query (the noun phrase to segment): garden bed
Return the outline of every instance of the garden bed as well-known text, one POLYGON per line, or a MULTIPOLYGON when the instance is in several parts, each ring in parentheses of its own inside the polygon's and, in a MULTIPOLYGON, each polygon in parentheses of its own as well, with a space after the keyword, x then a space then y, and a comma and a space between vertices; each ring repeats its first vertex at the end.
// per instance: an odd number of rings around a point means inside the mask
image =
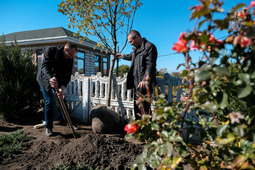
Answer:
POLYGON ((53 129, 55 135, 51 137, 45 137, 45 128, 34 129, 33 126, 42 120, 24 121, 16 123, 12 123, 0 120, 0 135, 11 133, 19 129, 34 138, 30 141, 25 143, 27 149, 20 154, 16 154, 13 156, 0 162, 0 169, 47 169, 55 167, 58 165, 63 164, 70 167, 75 167, 78 165, 88 165, 94 169, 96 168, 101 169, 129 169, 136 157, 136 156, 142 152, 143 146, 141 143, 132 141, 127 141, 124 136, 125 136, 124 132, 113 134, 94 134, 91 128, 91 126, 79 125, 79 129, 75 131, 80 135, 77 139, 74 139, 70 129, 63 124, 55 125, 53 129))

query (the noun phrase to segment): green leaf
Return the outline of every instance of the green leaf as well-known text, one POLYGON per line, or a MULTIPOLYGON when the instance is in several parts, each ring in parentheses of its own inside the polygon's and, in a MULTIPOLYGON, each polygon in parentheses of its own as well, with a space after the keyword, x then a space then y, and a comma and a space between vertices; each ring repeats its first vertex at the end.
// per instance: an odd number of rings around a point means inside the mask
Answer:
POLYGON ((221 125, 217 130, 217 136, 220 136, 221 137, 224 132, 225 132, 228 127, 227 123, 226 125, 221 125))
POLYGON ((214 71, 218 74, 225 76, 230 76, 230 73, 228 69, 223 67, 217 66, 218 67, 214 67, 213 70, 214 71))
POLYGON ((161 161, 161 157, 157 155, 152 155, 152 158, 151 163, 152 167, 156 168, 157 167, 160 165, 161 161))
POLYGON ((195 18, 199 18, 211 12, 210 11, 210 10, 206 8, 204 9, 199 11, 195 10, 194 11, 191 15, 190 21, 191 20, 195 18))
POLYGON ((133 165, 132 163, 131 170, 135 170, 138 166, 135 162, 133 165))
POLYGON ((255 77, 255 69, 252 74, 251 72, 251 75, 250 75, 253 80, 255 77))
POLYGON ((144 158, 143 154, 141 154, 136 157, 136 161, 139 165, 140 164, 144 162, 144 158))
POLYGON ((171 168, 175 169, 177 166, 182 160, 183 159, 179 156, 175 157, 173 157, 173 160, 171 164, 171 168))
POLYGON ((210 71, 206 71, 200 70, 200 71, 195 77, 195 81, 198 82, 204 81, 208 80, 211 76, 211 72, 210 71))
POLYGON ((204 110, 206 110, 210 112, 216 112, 218 108, 216 104, 215 106, 215 104, 210 102, 206 102, 206 103, 200 105, 200 108, 204 110))
POLYGON ((146 166, 144 165, 146 164, 140 164, 138 167, 139 170, 147 170, 146 166))
POLYGON ((241 80, 247 84, 250 84, 250 75, 247 73, 239 73, 238 76, 241 80))
POLYGON ((228 95, 224 92, 218 92, 217 95, 216 99, 217 99, 218 104, 219 104, 221 109, 223 109, 228 106, 228 95))
POLYGON ((250 27, 254 26, 253 25, 253 21, 246 21, 246 23, 245 21, 243 25, 250 27))
POLYGON ((179 136, 172 136, 168 139, 172 142, 182 142, 184 140, 179 136))
POLYGON ((238 98, 243 98, 248 96, 252 91, 252 87, 247 85, 245 88, 239 88, 238 93, 238 98))
POLYGON ((188 71, 187 70, 183 70, 182 73, 182 77, 186 77, 188 75, 188 71))
POLYGON ((238 157, 236 157, 233 163, 233 167, 241 166, 247 159, 248 157, 244 155, 238 155, 238 157))
POLYGON ((225 19, 223 20, 214 20, 214 22, 220 30, 223 30, 228 28, 229 26, 229 20, 225 19))
POLYGON ((216 142, 217 140, 220 144, 224 145, 232 142, 235 140, 235 136, 231 133, 228 133, 226 138, 220 138, 219 135, 216 139, 216 142))
POLYGON ((201 38, 201 41, 206 44, 207 44, 207 43, 209 39, 209 34, 208 36, 206 31, 203 31, 201 38))
POLYGON ((177 147, 178 151, 181 156, 185 156, 187 153, 187 149, 182 145, 177 147))
POLYGON ((159 155, 161 155, 161 156, 165 153, 167 157, 170 157, 171 156, 173 151, 173 147, 171 143, 170 142, 166 142, 166 143, 161 145, 159 149, 159 155))
POLYGON ((164 130, 161 132, 161 134, 164 138, 168 138, 168 132, 164 130))
POLYGON ((243 137, 244 135, 244 131, 243 127, 239 126, 235 127, 233 130, 235 135, 238 136, 243 137))
POLYGON ((236 11, 245 6, 245 4, 241 3, 237 5, 230 10, 229 13, 234 14, 236 11))
POLYGON ((159 130, 159 125, 155 124, 157 123, 152 123, 151 125, 151 129, 154 130, 159 130))

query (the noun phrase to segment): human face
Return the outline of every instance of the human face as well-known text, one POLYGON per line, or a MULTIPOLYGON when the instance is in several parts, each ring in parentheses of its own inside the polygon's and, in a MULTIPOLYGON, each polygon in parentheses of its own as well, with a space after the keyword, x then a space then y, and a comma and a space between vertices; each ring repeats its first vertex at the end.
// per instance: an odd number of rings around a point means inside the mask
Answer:
POLYGON ((137 45, 137 41, 136 43, 137 36, 133 37, 132 36, 128 36, 128 41, 130 44, 131 45, 136 47, 137 45))
POLYGON ((68 59, 72 59, 77 53, 76 49, 75 48, 69 49, 70 48, 65 48, 64 50, 65 54, 65 58, 68 59))

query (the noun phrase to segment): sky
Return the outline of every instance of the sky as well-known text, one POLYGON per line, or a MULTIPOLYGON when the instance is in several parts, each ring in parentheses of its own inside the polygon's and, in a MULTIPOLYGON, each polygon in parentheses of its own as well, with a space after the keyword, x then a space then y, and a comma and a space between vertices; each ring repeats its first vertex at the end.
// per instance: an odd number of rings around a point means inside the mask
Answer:
MULTIPOLYGON (((137 10, 132 28, 139 31, 142 37, 144 37, 149 41, 156 45, 158 53, 157 66, 157 70, 166 68, 169 73, 179 71, 182 69, 177 70, 177 66, 182 63, 184 63, 184 58, 182 54, 177 54, 172 49, 173 44, 177 42, 181 32, 186 32, 193 29, 195 21, 190 19, 191 12, 188 7, 199 5, 199 0, 140 0, 144 4, 137 10)), ((58 11, 58 4, 60 4, 62 0, 33 0, 35 1, 27 0, 0 0, 0 31, 1 35, 16 32, 48 28, 59 27, 63 27, 74 32, 78 30, 68 28, 68 18, 58 11)), ((225 0, 224 3, 223 8, 226 12, 232 8, 235 5, 239 3, 243 3, 249 6, 251 0, 225 0)), ((127 54, 132 51, 132 47, 128 44, 122 53, 127 54)), ((226 35, 223 31, 215 34, 215 38, 220 38, 226 35)), ((120 60, 120 64, 130 65, 130 61, 120 60)), ((199 54, 195 53, 195 56, 192 56, 194 62, 199 58, 199 54)), ((98 40, 94 37, 88 37, 96 42, 98 40)), ((226 14, 222 14, 223 18, 226 14)), ((125 41, 124 37, 121 41, 125 41)))

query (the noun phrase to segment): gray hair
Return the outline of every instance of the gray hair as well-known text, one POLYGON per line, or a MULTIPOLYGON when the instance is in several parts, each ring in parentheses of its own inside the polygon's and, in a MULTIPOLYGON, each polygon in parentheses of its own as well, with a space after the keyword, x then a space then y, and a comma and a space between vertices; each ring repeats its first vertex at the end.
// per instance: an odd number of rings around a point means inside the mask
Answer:
POLYGON ((137 36, 141 37, 140 33, 136 30, 131 30, 128 35, 128 36, 132 36, 130 37, 135 38, 137 36))

